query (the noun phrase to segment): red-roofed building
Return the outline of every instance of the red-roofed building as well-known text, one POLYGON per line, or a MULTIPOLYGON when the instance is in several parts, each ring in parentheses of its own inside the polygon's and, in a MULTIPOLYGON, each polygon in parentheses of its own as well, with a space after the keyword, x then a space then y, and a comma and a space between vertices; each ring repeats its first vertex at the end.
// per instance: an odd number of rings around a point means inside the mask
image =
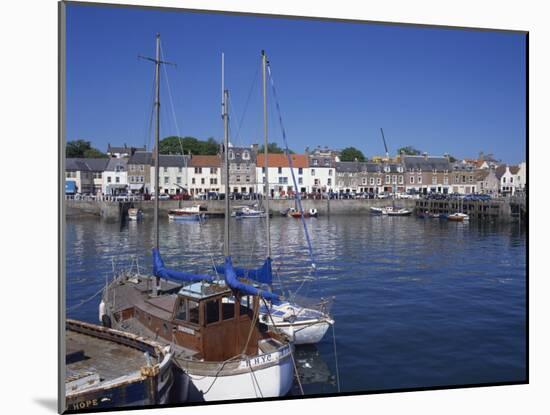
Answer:
MULTIPOLYGON (((294 185, 292 176, 292 172, 294 172, 298 188, 300 192, 308 192, 308 184, 306 178, 308 175, 308 159, 307 155, 301 154, 291 154, 289 159, 286 154, 276 154, 270 153, 267 158, 268 164, 269 186, 271 196, 275 198, 287 196, 294 193, 294 185), (293 164, 291 169, 290 162, 293 164)), ((257 154, 257 168, 256 166, 258 179, 257 192, 264 195, 265 179, 265 158, 264 154, 257 154)))
POLYGON ((187 182, 188 192, 192 195, 206 195, 210 192, 223 192, 221 169, 222 163, 220 155, 193 155, 190 160, 187 168, 188 170, 188 184, 187 182))

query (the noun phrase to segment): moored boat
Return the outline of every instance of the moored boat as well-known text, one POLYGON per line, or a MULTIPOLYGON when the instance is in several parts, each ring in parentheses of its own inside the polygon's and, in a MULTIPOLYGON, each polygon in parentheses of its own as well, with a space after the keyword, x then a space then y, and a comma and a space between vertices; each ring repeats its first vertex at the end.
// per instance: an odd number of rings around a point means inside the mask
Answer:
POLYGON ((304 211, 303 213, 298 210, 294 208, 290 208, 288 212, 287 211, 287 216, 292 217, 298 219, 302 217, 307 218, 314 217, 318 217, 318 212, 316 208, 312 208, 307 211, 304 211))
POLYGON ((156 405, 166 403, 173 383, 173 352, 169 346, 128 333, 80 321, 68 319, 66 323, 66 372, 65 383, 66 409, 72 411, 84 411, 133 406, 156 405))
MULTIPOLYGON (((294 377, 293 346, 282 333, 270 331, 259 319, 260 304, 278 299, 277 295, 246 284, 239 280, 233 267, 230 253, 229 200, 226 196, 224 203, 224 232, 223 236, 224 278, 178 271, 167 268, 161 258, 158 220, 159 200, 155 200, 154 244, 152 249, 153 267, 152 275, 142 275, 139 269, 121 272, 106 286, 100 306, 100 318, 105 325, 116 327, 141 336, 146 336, 171 345, 174 350, 174 362, 184 376, 188 376, 190 380, 190 401, 207 401, 284 396, 290 391, 294 377)), ((223 89, 223 100, 224 140, 223 145, 225 177, 229 177, 229 136, 228 91, 223 89)), ((158 187, 159 165, 158 160, 159 134, 158 128, 155 137, 155 173, 158 187)), ((158 126, 160 101, 158 97, 160 84, 156 76, 156 120, 158 126)), ((156 74, 160 74, 160 38, 157 34, 156 74)), ((229 195, 229 182, 225 180, 225 194, 229 195)))
POLYGON ((407 216, 412 214, 412 211, 407 209, 398 207, 390 206, 382 207, 382 208, 372 206, 374 207, 370 207, 371 214, 372 213, 381 215, 394 216, 407 216))
POLYGON ((267 216, 265 211, 263 210, 258 209, 254 209, 248 206, 244 206, 233 212, 232 216, 236 217, 236 219, 264 218, 267 216))
POLYGON ((168 212, 168 216, 170 220, 183 221, 200 221, 205 219, 206 217, 205 213, 207 208, 200 205, 195 205, 193 206, 175 209, 173 209, 168 212))
POLYGON ((143 213, 141 209, 137 208, 129 208, 128 211, 128 216, 129 220, 136 221, 141 220, 143 217, 143 213))
POLYGON ((466 214, 459 212, 455 212, 457 213, 450 214, 447 216, 447 220, 452 221, 462 222, 465 221, 469 221, 469 216, 466 214))

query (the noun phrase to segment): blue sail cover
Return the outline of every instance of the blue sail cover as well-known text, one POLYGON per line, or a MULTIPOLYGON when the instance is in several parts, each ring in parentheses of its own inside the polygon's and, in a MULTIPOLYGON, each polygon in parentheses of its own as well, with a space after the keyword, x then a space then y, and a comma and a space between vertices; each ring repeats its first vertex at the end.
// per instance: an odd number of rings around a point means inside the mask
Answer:
MULTIPOLYGON (((272 284, 272 262, 271 258, 266 258, 265 262, 261 267, 254 269, 250 269, 235 267, 233 269, 237 277, 242 278, 247 278, 256 281, 260 283, 264 283, 270 285, 272 284)), ((225 265, 218 265, 214 267, 216 271, 221 274, 225 274, 225 265)))
POLYGON ((237 279, 237 275, 233 266, 231 257, 226 257, 225 260, 224 270, 225 280, 229 287, 243 294, 257 296, 259 296, 267 300, 278 300, 279 297, 274 293, 256 288, 247 284, 243 283, 237 279))
POLYGON ((181 281, 195 282, 204 281, 213 282, 213 277, 206 275, 195 274, 182 272, 173 270, 166 268, 159 252, 155 247, 152 251, 153 259, 153 274, 157 277, 181 281))

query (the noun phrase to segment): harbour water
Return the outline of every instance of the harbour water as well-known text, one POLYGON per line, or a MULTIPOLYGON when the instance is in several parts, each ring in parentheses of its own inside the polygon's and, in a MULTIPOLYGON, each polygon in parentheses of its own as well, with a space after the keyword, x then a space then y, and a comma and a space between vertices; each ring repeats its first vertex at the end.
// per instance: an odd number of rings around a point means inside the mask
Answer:
MULTIPOLYGON (((435 219, 418 219, 413 217, 335 216, 308 220, 318 271, 316 280, 310 276, 305 237, 300 220, 274 217, 271 228, 276 289, 300 288, 299 294, 312 298, 335 297, 331 312, 334 317, 340 383, 342 392, 367 391, 484 383, 525 381, 526 375, 526 233, 516 224, 453 223, 435 219)), ((96 219, 68 219, 66 226, 67 317, 97 323, 99 296, 82 303, 99 290, 112 275, 112 268, 128 267, 133 256, 145 272, 150 271, 150 250, 153 243, 153 229, 151 217, 140 223, 109 223, 96 219)), ((164 219, 160 221, 161 249, 166 264, 172 268, 201 273, 208 272, 214 263, 222 263, 223 220, 212 219, 203 223, 170 223, 164 219)), ((297 348, 296 357, 306 394, 337 392, 333 337, 330 330, 319 345, 297 348)), ((263 219, 251 219, 231 222, 233 262, 243 266, 259 266, 265 255, 265 231, 263 219)), ((296 385, 292 393, 300 391, 296 385)))

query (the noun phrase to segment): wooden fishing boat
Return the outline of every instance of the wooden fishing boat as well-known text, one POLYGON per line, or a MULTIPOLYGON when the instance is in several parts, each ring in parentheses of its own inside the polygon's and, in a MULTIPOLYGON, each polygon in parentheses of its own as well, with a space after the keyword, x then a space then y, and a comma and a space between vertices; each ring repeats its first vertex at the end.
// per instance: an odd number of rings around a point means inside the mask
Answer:
POLYGON ((66 410, 77 411, 99 410, 132 406, 157 405, 166 403, 173 383, 172 361, 173 353, 170 347, 136 335, 80 321, 68 319, 66 323, 66 373, 65 382, 66 410))
MULTIPOLYGON (((141 275, 139 269, 126 271, 116 274, 111 282, 106 285, 100 305, 100 318, 105 326, 110 326, 173 345, 175 364, 190 381, 189 400, 194 401, 207 401, 285 396, 290 390, 294 379, 293 346, 282 333, 270 331, 260 319, 260 303, 278 299, 277 295, 245 284, 238 279, 234 270, 230 253, 229 198, 225 197, 224 217, 224 279, 217 279, 209 275, 180 272, 165 267, 159 248, 159 221, 155 219, 155 242, 152 250, 153 264, 153 275, 141 275)), ((224 158, 225 177, 229 177, 228 90, 223 90, 224 158)), ((160 41, 157 34, 157 45, 156 72, 158 76, 161 62, 159 57, 160 41)), ((157 109, 156 114, 157 126, 159 116, 158 79, 157 75, 157 109)), ((159 132, 157 128, 155 149, 159 148, 159 132)), ((158 155, 155 159, 155 171, 158 179, 158 155)), ((158 201, 155 199, 155 218, 158 218, 158 201)), ((225 194, 229 195, 229 183, 225 180, 225 194)))
POLYGON ((375 206, 371 207, 370 208, 371 213, 382 215, 393 216, 408 216, 412 214, 412 211, 407 209, 393 206, 379 207, 373 207, 375 206))

